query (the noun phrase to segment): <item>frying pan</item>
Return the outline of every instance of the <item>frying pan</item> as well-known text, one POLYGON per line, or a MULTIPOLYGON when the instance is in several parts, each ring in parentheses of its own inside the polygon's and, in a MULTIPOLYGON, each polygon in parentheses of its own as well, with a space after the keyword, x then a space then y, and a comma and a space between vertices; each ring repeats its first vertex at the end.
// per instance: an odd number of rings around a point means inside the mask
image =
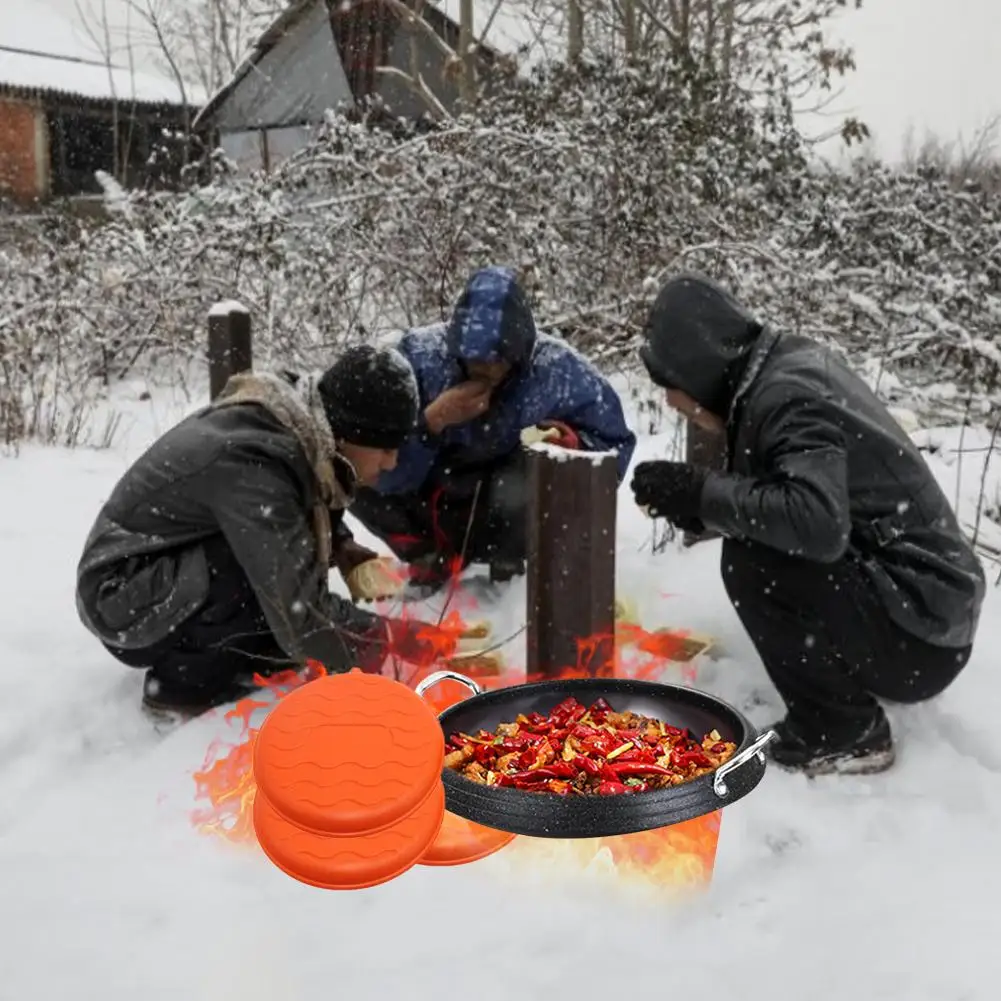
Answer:
POLYGON ((478 784, 447 768, 442 773, 448 811, 480 825, 520 835, 544 838, 574 839, 622 835, 661 828, 706 815, 742 799, 758 786, 766 769, 763 748, 778 735, 772 729, 759 733, 739 711, 712 695, 686 687, 626 679, 568 679, 518 685, 487 692, 472 679, 451 671, 439 671, 428 676, 415 688, 418 696, 445 680, 457 681, 471 691, 473 695, 442 712, 438 718, 446 740, 458 732, 473 734, 480 729, 493 731, 499 723, 512 722, 519 713, 547 713, 570 695, 586 706, 602 696, 617 712, 634 711, 692 731, 698 738, 714 729, 738 746, 732 758, 713 773, 667 789, 618 796, 565 796, 478 784))

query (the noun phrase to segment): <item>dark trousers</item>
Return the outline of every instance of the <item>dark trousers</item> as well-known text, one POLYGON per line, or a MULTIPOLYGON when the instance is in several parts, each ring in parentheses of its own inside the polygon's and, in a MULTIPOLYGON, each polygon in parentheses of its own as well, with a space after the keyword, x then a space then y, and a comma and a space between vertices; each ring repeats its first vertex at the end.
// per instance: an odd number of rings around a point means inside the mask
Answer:
POLYGON ((399 559, 409 563, 437 552, 447 559, 461 555, 465 544, 466 564, 525 559, 527 544, 527 485, 524 458, 520 451, 486 467, 453 473, 447 466, 435 468, 421 492, 386 496, 368 488, 359 489, 350 511, 366 528, 388 545, 399 559))
POLYGON ((771 679, 786 704, 790 722, 815 738, 836 742, 860 735, 880 711, 878 700, 915 704, 940 694, 954 680, 970 658, 970 647, 959 650, 931 646, 907 634, 892 622, 856 561, 850 556, 831 566, 789 557, 760 545, 724 540, 721 565, 725 588, 771 679))
POLYGON ((294 666, 275 638, 248 580, 225 539, 220 535, 204 543, 210 571, 210 585, 207 599, 201 608, 166 639, 151 647, 139 650, 107 649, 121 662, 129 666, 151 669, 159 680, 170 685, 218 690, 225 689, 238 675, 266 674, 294 666))

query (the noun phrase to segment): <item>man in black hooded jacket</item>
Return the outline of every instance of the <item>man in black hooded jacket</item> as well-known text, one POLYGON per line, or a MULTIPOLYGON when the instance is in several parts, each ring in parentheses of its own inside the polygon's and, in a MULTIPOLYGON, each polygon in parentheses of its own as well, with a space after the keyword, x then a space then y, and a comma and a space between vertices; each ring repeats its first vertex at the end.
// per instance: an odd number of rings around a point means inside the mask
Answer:
POLYGON ((667 391, 668 403, 690 420, 726 436, 728 455, 726 472, 705 471, 683 463, 656 461, 637 465, 632 486, 638 505, 688 531, 713 530, 724 537, 721 567, 727 593, 788 709, 771 750, 776 763, 810 773, 876 773, 892 766, 894 751, 888 720, 878 700, 913 704, 941 694, 968 662, 986 589, 983 569, 936 480, 918 450, 866 384, 830 352, 807 338, 780 334, 760 324, 722 288, 701 275, 683 275, 666 283, 653 305, 640 355, 653 381, 667 391))

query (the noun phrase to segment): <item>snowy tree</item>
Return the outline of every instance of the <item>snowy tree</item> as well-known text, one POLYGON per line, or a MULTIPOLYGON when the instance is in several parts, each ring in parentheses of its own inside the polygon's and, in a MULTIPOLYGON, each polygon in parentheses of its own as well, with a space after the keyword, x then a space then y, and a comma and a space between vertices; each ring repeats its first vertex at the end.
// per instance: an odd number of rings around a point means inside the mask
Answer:
POLYGON ((848 353, 884 395, 931 414, 997 406, 1001 307, 1001 206, 990 190, 926 165, 898 171, 870 159, 841 172, 814 164, 786 99, 731 90, 717 74, 680 57, 628 65, 614 58, 539 66, 530 77, 512 77, 461 117, 416 128, 371 110, 361 117, 331 115, 318 140, 270 173, 231 177, 221 162, 214 180, 180 195, 118 192, 110 221, 70 225, 54 216, 3 243, 0 253, 0 399, 8 436, 67 437, 75 426, 68 415, 112 382, 135 371, 175 377, 204 356, 206 312, 219 299, 238 298, 252 310, 257 365, 320 366, 347 341, 380 336, 447 316, 471 269, 492 263, 516 266, 523 277, 540 325, 560 334, 603 366, 629 365, 658 283, 680 269, 699 268, 719 277, 776 328, 811 336, 848 353), (64 416, 50 417, 56 398, 64 416))

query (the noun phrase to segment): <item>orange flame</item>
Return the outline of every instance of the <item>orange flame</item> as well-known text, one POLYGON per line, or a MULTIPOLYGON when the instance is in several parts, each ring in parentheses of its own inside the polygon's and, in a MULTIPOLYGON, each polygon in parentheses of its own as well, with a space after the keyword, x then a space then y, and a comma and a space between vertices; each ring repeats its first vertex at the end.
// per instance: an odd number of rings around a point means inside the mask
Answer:
POLYGON ((674 893, 702 889, 711 882, 720 830, 721 810, 710 814, 668 827, 625 835, 592 839, 558 840, 517 837, 505 851, 503 862, 516 870, 544 874, 547 880, 578 885, 582 883, 624 886, 636 890, 674 893))
MULTIPOLYGON (((672 887, 702 885, 710 879, 714 863, 721 816, 717 813, 660 830, 609 838, 558 841, 518 837, 502 854, 531 868, 542 865, 547 872, 613 876, 628 883, 672 887)), ((226 722, 239 724, 239 733, 230 743, 217 738, 209 747, 201 768, 194 773, 196 800, 202 803, 190 816, 197 831, 239 846, 257 846, 251 817, 256 788, 252 766, 254 744, 259 728, 252 725, 252 718, 297 687, 327 673, 321 664, 311 661, 303 675, 290 671, 269 678, 255 677, 255 681, 272 699, 251 696, 240 701, 225 716, 226 722)), ((680 660, 688 636, 682 632, 649 632, 636 625, 619 623, 612 633, 580 641, 577 664, 555 673, 562 678, 601 676, 652 680, 665 674, 666 661, 680 660)), ((406 668, 392 655, 382 671, 413 688, 434 671, 446 666, 467 626, 458 610, 452 611, 438 627, 429 627, 423 638, 428 644, 427 662, 406 668)), ((475 674, 472 667, 457 669, 475 678, 485 688, 495 689, 542 679, 527 676, 524 668, 507 668, 492 676, 475 674)), ((463 685, 446 681, 424 696, 437 713, 470 695, 463 685)), ((694 678, 694 667, 681 665, 686 681, 694 678)))

